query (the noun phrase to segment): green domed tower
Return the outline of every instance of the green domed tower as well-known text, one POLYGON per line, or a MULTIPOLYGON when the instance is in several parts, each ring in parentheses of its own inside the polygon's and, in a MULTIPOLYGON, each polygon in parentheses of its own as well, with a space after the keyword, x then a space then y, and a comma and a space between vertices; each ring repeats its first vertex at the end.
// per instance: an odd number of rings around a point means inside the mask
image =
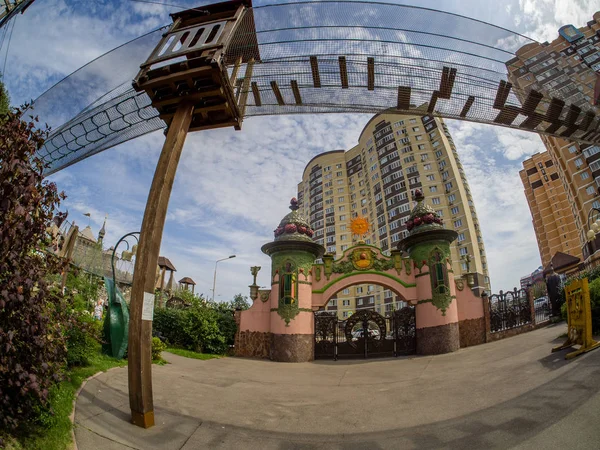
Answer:
POLYGON ((325 250, 323 246, 314 242, 312 238, 313 232, 307 220, 298 213, 298 201, 292 197, 290 204, 291 212, 284 217, 274 232, 275 236, 274 241, 263 245, 261 250, 272 258, 271 328, 272 338, 270 356, 271 360, 294 362, 309 361, 314 359, 314 325, 312 305, 312 279, 311 270, 315 260, 323 255, 325 250))
POLYGON ((414 198, 417 202, 406 223, 408 236, 399 243, 398 248, 408 253, 417 271, 416 280, 419 300, 416 313, 417 339, 417 352, 421 354, 434 354, 455 351, 460 347, 455 284, 449 245, 458 237, 455 231, 444 228, 443 221, 432 208, 424 203, 425 198, 421 191, 416 190, 414 198))

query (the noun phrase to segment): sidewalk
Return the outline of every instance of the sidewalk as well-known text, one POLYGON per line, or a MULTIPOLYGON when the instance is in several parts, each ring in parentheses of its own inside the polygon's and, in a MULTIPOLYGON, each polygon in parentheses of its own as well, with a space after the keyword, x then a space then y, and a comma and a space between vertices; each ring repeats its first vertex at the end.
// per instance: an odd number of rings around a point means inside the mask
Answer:
POLYGON ((156 427, 146 430, 131 426, 127 389, 127 368, 117 369, 91 380, 82 391, 76 406, 76 438, 79 450, 106 449, 231 449, 354 448, 359 449, 418 448, 598 448, 600 409, 600 353, 599 349, 570 361, 563 360, 565 352, 551 354, 550 349, 564 340, 556 338, 567 329, 562 325, 548 327, 496 342, 465 349, 446 355, 378 360, 330 361, 296 364, 274 363, 270 361, 234 358, 202 361, 164 354, 170 365, 153 367, 156 427), (578 438, 569 441, 576 431, 578 438))

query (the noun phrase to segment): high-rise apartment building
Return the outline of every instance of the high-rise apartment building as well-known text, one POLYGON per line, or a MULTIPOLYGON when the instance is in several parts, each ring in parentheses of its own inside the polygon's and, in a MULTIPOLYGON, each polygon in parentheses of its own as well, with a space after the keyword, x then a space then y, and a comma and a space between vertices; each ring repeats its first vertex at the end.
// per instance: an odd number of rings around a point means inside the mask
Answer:
POLYGON ((523 162, 524 169, 520 171, 520 176, 524 186, 525 194, 532 216, 533 225, 542 261, 542 266, 546 267, 557 252, 561 252, 581 258, 582 255, 578 230, 574 221, 571 205, 566 192, 557 172, 557 167, 548 152, 537 153, 523 162))
MULTIPOLYGON (((405 223, 414 204, 413 197, 415 189, 423 189, 427 201, 445 221, 446 226, 458 231, 458 239, 451 245, 451 256, 456 277, 468 270, 484 274, 486 282, 489 286, 488 268, 479 223, 466 177, 449 132, 443 120, 429 116, 403 116, 385 113, 374 116, 363 129, 356 146, 347 151, 337 150, 323 153, 313 158, 307 165, 298 188, 298 199, 301 210, 315 231, 313 239, 326 247, 327 252, 340 255, 356 241, 350 229, 350 219, 359 216, 367 218, 372 226, 365 242, 379 247, 384 251, 392 250, 406 234, 405 223), (466 255, 470 256, 469 268, 465 260, 466 255)), ((382 314, 399 305, 392 292, 368 285, 349 288, 341 292, 328 304, 328 309, 338 309, 340 317, 346 317, 359 308, 372 308, 382 314)))
MULTIPOLYGON (((580 108, 583 116, 588 110, 600 116, 600 12, 596 12, 588 24, 578 29, 571 25, 560 27, 558 38, 551 42, 527 44, 518 50, 515 58, 507 62, 509 81, 518 88, 518 95, 524 96, 520 100, 525 102, 525 96, 532 90, 542 93, 544 96, 566 101, 580 108)), ((588 215, 592 208, 600 208, 600 147, 575 143, 567 140, 548 136, 541 137, 553 162, 567 198, 571 212, 570 218, 572 225, 564 229, 576 228, 579 241, 579 249, 560 250, 574 256, 581 256, 581 248, 585 247, 588 215)), ((544 186, 543 190, 558 189, 543 178, 538 179, 544 186)), ((562 231, 563 223, 558 223, 543 226, 562 231)), ((534 210, 535 196, 527 197, 534 217, 534 210)), ((546 258, 540 243, 540 252, 544 262, 546 258)), ((569 233, 562 239, 570 243, 569 233)), ((563 222, 565 217, 561 215, 563 222)))

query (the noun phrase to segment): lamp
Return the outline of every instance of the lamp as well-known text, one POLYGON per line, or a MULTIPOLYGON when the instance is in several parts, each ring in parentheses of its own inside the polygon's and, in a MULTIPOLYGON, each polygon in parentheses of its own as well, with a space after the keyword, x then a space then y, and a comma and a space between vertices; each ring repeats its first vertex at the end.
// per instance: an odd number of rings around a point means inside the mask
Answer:
POLYGON ((259 287, 256 283, 256 279, 257 275, 261 268, 260 266, 254 266, 250 268, 250 270, 254 278, 253 280, 253 284, 249 286, 250 290, 250 296, 252 300, 256 300, 258 297, 258 293, 259 287))
POLYGON ((214 277, 213 281, 213 285, 212 292, 213 290, 212 300, 214 303, 215 295, 216 282, 217 266, 218 262, 237 257, 236 256, 236 255, 231 255, 229 256, 216 261, 215 264, 214 277))

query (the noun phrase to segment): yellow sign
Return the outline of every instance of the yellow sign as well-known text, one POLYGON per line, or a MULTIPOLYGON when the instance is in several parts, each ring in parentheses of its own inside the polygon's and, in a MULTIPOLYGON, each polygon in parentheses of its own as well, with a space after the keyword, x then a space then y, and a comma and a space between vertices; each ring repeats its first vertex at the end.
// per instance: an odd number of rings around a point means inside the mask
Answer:
POLYGON ((579 349, 566 355, 565 359, 570 359, 596 348, 600 346, 600 343, 592 340, 591 308, 588 282, 587 278, 580 280, 576 280, 565 287, 568 316, 568 324, 567 341, 562 345, 552 349, 553 352, 558 351, 576 345, 580 345, 579 349))
POLYGON ((369 230, 370 225, 367 219, 363 217, 357 217, 353 219, 352 218, 350 226, 352 233, 359 236, 364 236, 369 230))

